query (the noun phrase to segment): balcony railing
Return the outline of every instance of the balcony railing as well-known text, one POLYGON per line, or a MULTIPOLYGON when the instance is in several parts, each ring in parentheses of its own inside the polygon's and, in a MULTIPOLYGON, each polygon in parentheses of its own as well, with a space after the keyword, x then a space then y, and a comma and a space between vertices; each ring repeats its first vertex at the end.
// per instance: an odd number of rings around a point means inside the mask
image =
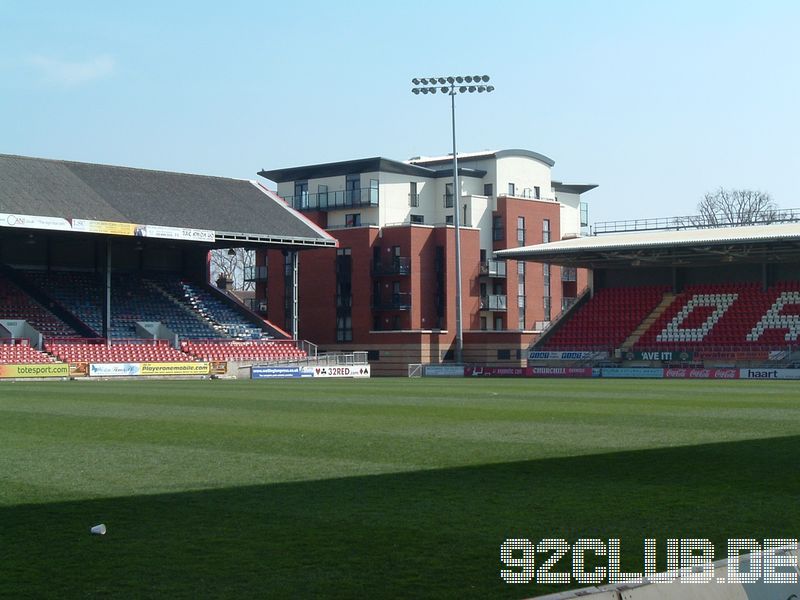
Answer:
POLYGON ((506 277, 506 261, 487 260, 489 261, 483 261, 480 266, 480 274, 483 276, 502 278, 506 277))
POLYGON ((506 295, 489 295, 487 296, 482 296, 480 302, 480 310, 499 311, 506 311, 507 309, 506 295))
POLYGON ((372 266, 372 274, 377 276, 392 275, 406 275, 410 274, 411 268, 410 257, 394 257, 390 263, 385 263, 378 261, 373 261, 372 266))
POLYGON ((375 298, 373 302, 373 309, 376 310, 400 310, 398 311, 410 310, 411 306, 411 293, 393 293, 387 298, 375 298))
POLYGON ((307 193, 293 196, 284 197, 285 201, 294 209, 302 211, 324 211, 357 207, 375 207, 379 205, 379 188, 361 188, 359 189, 332 191, 311 194, 307 193))
POLYGON ((251 282, 266 282, 268 277, 268 270, 266 266, 246 266, 244 269, 244 281, 251 282))
POLYGON ((564 311, 571 307, 577 301, 577 297, 563 297, 562 299, 561 306, 561 310, 564 311))

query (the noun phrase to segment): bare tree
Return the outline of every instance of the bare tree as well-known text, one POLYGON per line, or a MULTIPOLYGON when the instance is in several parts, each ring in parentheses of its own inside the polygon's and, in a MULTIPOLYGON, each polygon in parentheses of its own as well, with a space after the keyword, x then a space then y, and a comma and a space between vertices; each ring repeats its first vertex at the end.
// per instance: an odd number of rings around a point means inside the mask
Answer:
POLYGON ((254 282, 250 281, 245 281, 245 272, 255 264, 255 251, 243 248, 236 248, 232 249, 216 249, 211 252, 211 277, 213 282, 221 275, 225 275, 229 277, 233 280, 233 290, 255 290, 254 282))
POLYGON ((733 225, 766 224, 782 220, 785 218, 769 194, 765 192, 744 189, 740 190, 727 190, 720 187, 715 193, 706 193, 702 201, 698 205, 698 215, 689 218, 691 225, 708 227, 733 225))

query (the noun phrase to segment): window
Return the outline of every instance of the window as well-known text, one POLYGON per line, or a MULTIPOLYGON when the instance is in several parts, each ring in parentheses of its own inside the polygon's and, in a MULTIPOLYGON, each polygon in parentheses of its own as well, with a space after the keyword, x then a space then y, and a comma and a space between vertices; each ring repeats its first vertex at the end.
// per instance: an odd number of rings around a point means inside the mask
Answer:
POLYGON ((509 183, 508 186, 508 195, 511 196, 515 196, 515 184, 513 183, 509 183))
POLYGON ((510 360, 511 356, 510 349, 498 349, 497 352, 497 360, 510 360))
POLYGON ((409 201, 409 207, 419 207, 419 197, 418 193, 417 182, 410 182, 409 201))
POLYGON ((424 215, 412 214, 410 216, 410 222, 413 224, 424 224, 424 215))
POLYGON ((547 243, 551 241, 551 237, 550 220, 545 218, 543 221, 543 243, 547 243))
POLYGON ((336 296, 335 300, 336 310, 336 341, 345 342, 352 341, 352 252, 350 248, 338 248, 336 258, 336 296))
POLYGON ((540 186, 534 186, 534 198, 536 199, 540 199, 540 186))
POLYGON ((352 341, 352 316, 342 316, 337 318, 337 328, 336 337, 337 341, 344 342, 352 341))
POLYGON ((543 267, 543 295, 548 298, 551 294, 550 295, 551 272, 550 265, 544 262, 543 267))
POLYGON ((543 293, 544 315, 544 320, 549 321, 551 317, 551 294, 550 290, 551 272, 550 265, 544 262, 543 267, 543 293))
POLYGON ((494 329, 498 331, 502 331, 504 329, 502 317, 496 317, 494 326, 495 325, 494 329))
POLYGON ((296 181, 294 185, 294 204, 295 208, 308 208, 309 199, 308 190, 308 181, 296 181))
POLYGON ((569 282, 577 280, 577 269, 574 267, 562 267, 562 281, 566 281, 569 282))
POLYGON ((320 184, 318 187, 318 206, 321 208, 326 208, 328 204, 328 186, 320 184))
POLYGON ((454 204, 453 187, 453 183, 445 183, 444 208, 452 208, 454 204))
POLYGON ((447 215, 445 218, 445 223, 448 225, 452 225, 454 224, 454 220, 453 215, 447 215))
POLYGON ((379 179, 370 179, 369 194, 369 204, 372 206, 377 206, 379 198, 379 179))
POLYGON ((584 202, 580 202, 580 218, 582 227, 586 227, 589 225, 588 220, 588 204, 584 202))
POLYGON ((284 274, 286 278, 291 277, 293 270, 291 251, 286 251, 283 253, 284 261, 284 274))
POLYGON ((480 330, 485 331, 487 330, 488 326, 486 317, 480 317, 480 330))
POLYGON ((370 361, 379 361, 380 359, 380 350, 368 350, 367 353, 367 360, 370 361))
POLYGON ((504 225, 502 216, 496 215, 498 216, 493 216, 492 222, 493 240, 496 241, 504 240, 504 225))
POLYGON ((351 206, 360 204, 360 195, 361 191, 360 186, 360 174, 350 174, 346 176, 345 195, 345 206, 351 206))
POLYGON ((484 190, 483 195, 489 197, 493 196, 493 184, 491 183, 486 183, 488 184, 484 184, 484 190))
POLYGON ((518 261, 517 264, 518 284, 517 295, 518 319, 518 330, 525 330, 526 291, 525 293, 526 273, 526 263, 523 261, 518 261))
POLYGON ((346 227, 356 227, 361 225, 361 213, 352 213, 350 214, 346 214, 346 218, 345 223, 346 227))
POLYGON ((517 222, 517 240, 520 245, 525 245, 525 217, 518 217, 517 222))

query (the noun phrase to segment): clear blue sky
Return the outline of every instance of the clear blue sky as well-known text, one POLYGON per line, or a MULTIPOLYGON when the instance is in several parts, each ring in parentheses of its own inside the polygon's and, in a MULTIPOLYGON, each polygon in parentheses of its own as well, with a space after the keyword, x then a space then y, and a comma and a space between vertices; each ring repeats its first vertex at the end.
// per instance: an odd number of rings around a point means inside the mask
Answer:
POLYGON ((258 169, 377 156, 401 159, 450 151, 449 105, 446 96, 417 97, 409 93, 413 76, 489 73, 495 93, 457 98, 459 151, 526 147, 555 159, 554 178, 601 185, 588 195, 592 221, 692 213, 701 195, 720 186, 767 190, 782 207, 800 207, 795 183, 800 172, 800 3, 792 1, 549 1, 259 2, 85 2, 2 0, 0 7, 0 152, 256 179, 258 169))

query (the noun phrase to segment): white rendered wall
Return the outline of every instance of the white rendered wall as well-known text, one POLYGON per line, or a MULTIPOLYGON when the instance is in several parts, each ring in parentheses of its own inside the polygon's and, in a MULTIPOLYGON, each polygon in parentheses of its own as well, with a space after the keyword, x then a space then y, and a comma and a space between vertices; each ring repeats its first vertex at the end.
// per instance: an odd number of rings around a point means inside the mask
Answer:
POLYGON ((508 194, 508 183, 515 183, 515 197, 522 197, 524 188, 530 188, 532 196, 535 185, 540 188, 540 198, 545 199, 553 199, 550 192, 552 188, 550 167, 534 158, 509 156, 497 159, 497 181, 495 187, 495 194, 508 194))
POLYGON ((560 219, 561 225, 560 232, 562 238, 566 236, 575 236, 580 235, 581 228, 580 221, 580 206, 581 200, 579 194, 575 194, 562 192, 556 192, 555 195, 560 204, 560 219))

